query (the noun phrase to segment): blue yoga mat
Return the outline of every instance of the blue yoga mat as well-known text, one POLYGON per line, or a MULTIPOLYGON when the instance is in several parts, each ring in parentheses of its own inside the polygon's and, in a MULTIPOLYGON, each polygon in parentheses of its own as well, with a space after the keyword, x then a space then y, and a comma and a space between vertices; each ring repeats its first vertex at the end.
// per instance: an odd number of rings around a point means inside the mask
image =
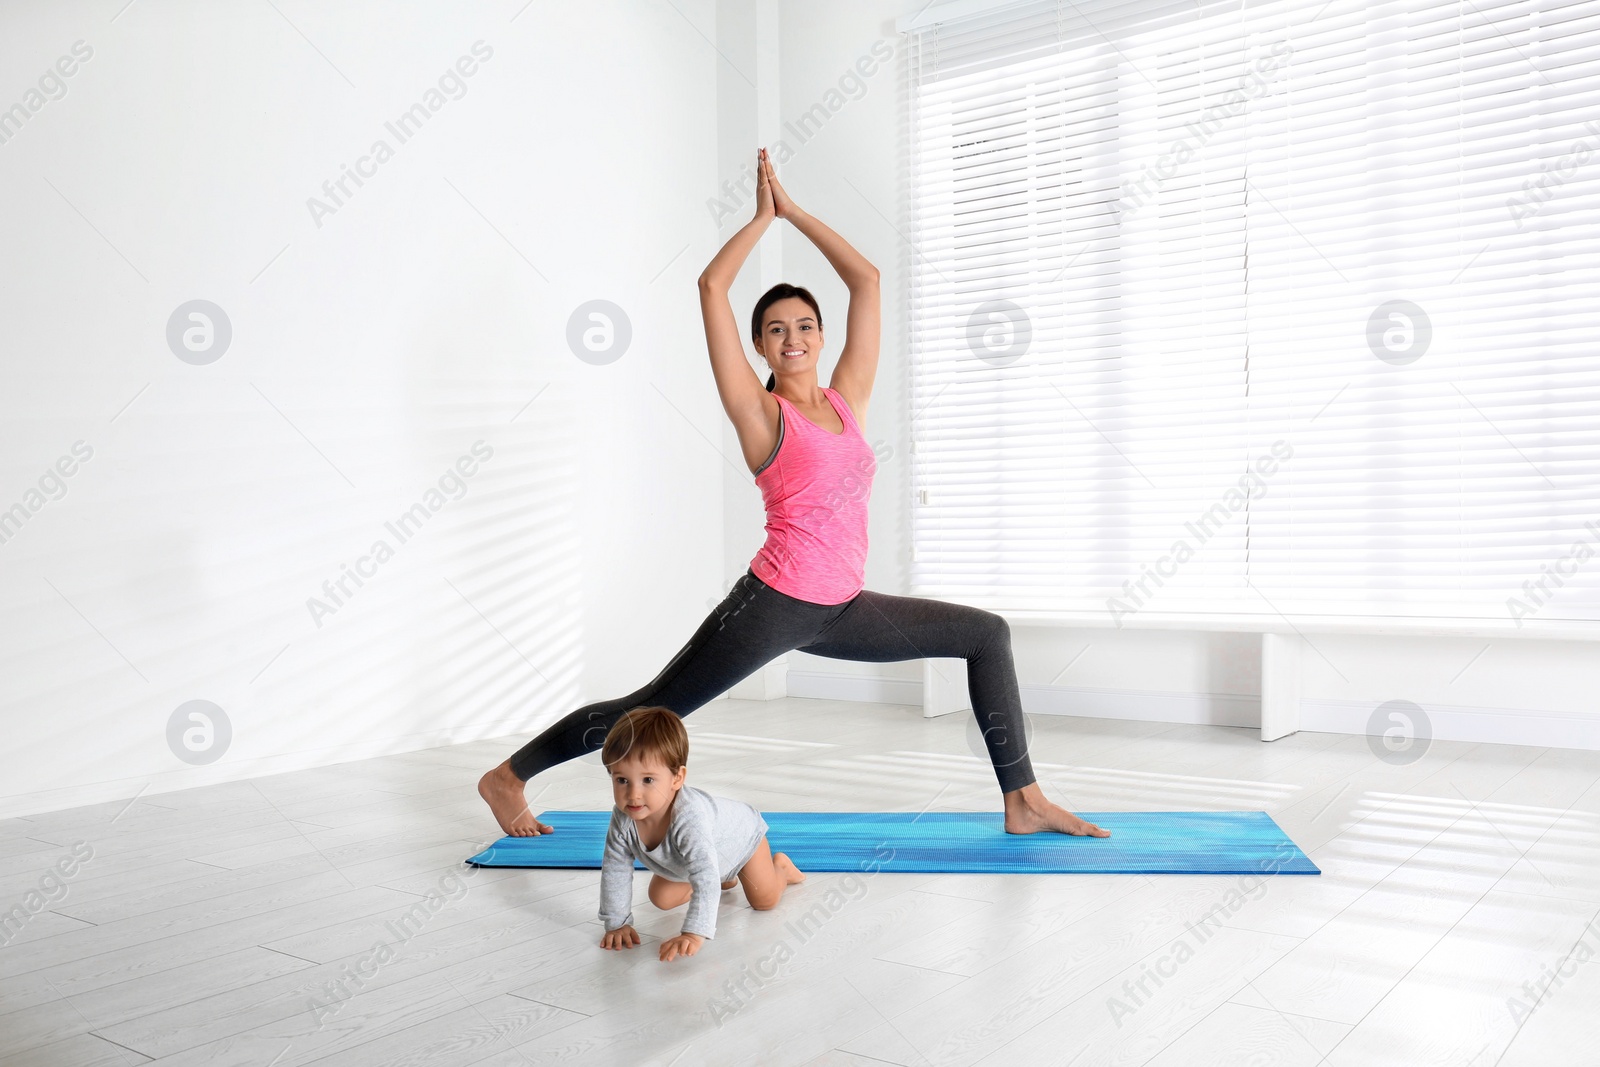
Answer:
MULTIPOLYGON (((1265 812, 1078 812, 1079 816, 1112 832, 1110 838, 1075 837, 1056 833, 1005 834, 1002 812, 774 812, 764 812, 771 851, 784 851, 803 872, 859 871, 981 873, 1314 874, 1322 873, 1265 812)), ((508 836, 466 861, 479 867, 600 868, 610 811, 551 810, 537 816, 556 830, 533 838, 508 836)))

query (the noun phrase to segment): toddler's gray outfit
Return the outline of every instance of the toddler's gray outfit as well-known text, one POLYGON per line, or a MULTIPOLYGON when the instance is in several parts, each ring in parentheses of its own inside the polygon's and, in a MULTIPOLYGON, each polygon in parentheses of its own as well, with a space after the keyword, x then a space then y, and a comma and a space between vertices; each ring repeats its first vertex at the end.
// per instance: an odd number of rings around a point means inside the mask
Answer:
POLYGON ((722 882, 730 880, 753 855, 768 827, 760 813, 747 803, 713 795, 685 783, 674 800, 666 835, 654 850, 644 849, 635 820, 615 804, 606 838, 602 864, 600 917, 608 932, 632 923, 633 862, 636 858, 650 870, 670 880, 689 883, 693 891, 681 932, 713 938, 722 882))

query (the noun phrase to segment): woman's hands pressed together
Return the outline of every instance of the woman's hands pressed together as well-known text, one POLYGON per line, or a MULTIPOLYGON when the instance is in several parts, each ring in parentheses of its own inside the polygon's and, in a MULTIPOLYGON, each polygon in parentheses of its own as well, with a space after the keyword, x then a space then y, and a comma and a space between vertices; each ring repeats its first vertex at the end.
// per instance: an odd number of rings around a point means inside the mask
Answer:
POLYGON ((776 218, 791 219, 799 213, 799 209, 783 188, 777 178, 770 158, 763 148, 762 156, 767 176, 767 180, 771 188, 776 218))
POLYGON ((800 211, 778 181, 766 148, 758 149, 757 217, 792 219, 800 211))
POLYGON ((763 220, 770 221, 776 217, 775 202, 771 184, 768 178, 768 166, 764 147, 758 150, 757 169, 757 183, 755 221, 763 220))

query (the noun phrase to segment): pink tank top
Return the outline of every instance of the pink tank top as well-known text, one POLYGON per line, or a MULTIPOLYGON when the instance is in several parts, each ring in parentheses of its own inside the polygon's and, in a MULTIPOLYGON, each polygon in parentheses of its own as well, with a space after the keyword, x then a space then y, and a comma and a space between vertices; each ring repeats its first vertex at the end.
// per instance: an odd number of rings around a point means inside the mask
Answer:
POLYGON ((765 543, 750 563, 751 571, 767 585, 794 598, 824 605, 840 604, 854 597, 863 587, 867 547, 867 506, 877 462, 847 403, 831 387, 821 389, 843 422, 843 431, 837 435, 811 422, 789 401, 774 392, 781 410, 780 437, 776 453, 755 476, 767 514, 765 543))

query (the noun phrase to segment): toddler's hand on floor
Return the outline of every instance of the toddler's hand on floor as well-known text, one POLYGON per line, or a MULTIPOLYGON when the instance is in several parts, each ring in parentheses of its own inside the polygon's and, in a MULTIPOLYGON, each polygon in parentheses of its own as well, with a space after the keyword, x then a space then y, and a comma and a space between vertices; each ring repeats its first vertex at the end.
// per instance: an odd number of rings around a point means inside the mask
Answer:
POLYGON ((633 947, 641 943, 640 937, 631 925, 626 925, 605 933, 600 943, 602 948, 609 949, 621 949, 633 947))
POLYGON ((699 935, 684 933, 662 942, 660 950, 660 960, 669 961, 679 955, 686 956, 694 955, 703 944, 704 938, 699 935))

